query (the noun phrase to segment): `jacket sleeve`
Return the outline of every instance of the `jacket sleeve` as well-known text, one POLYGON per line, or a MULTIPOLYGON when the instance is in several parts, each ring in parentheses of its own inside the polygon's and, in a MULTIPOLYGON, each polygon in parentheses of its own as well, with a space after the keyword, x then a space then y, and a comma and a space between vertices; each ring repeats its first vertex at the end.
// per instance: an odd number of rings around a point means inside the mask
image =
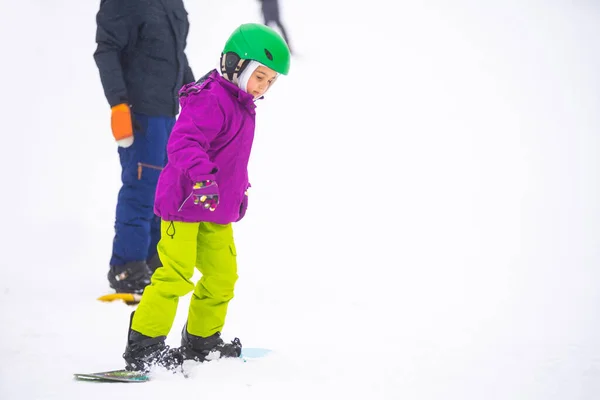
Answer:
POLYGON ((128 1, 118 0, 101 0, 100 9, 96 16, 97 24, 96 40, 97 46, 94 56, 95 61, 98 68, 105 95, 111 107, 119 104, 128 102, 126 86, 120 59, 121 53, 127 46, 129 39, 129 33, 131 29, 131 22, 130 11, 127 5, 128 1))
POLYGON ((184 66, 184 70, 183 83, 184 85, 188 83, 195 82, 195 80, 193 72, 190 66, 189 65, 188 59, 186 54, 184 52, 184 61, 185 65, 184 66))
POLYGON ((184 69, 183 81, 183 85, 185 85, 192 82, 195 82, 195 78, 192 70, 189 64, 188 58, 186 53, 185 50, 187 46, 187 36, 184 41, 183 53, 184 69))
POLYGON ((223 111, 214 97, 202 92, 200 92, 191 96, 183 107, 171 134, 167 147, 168 162, 182 171, 192 182, 196 182, 207 179, 213 179, 218 169, 217 165, 211 161, 209 155, 211 144, 223 129, 225 118, 223 111))

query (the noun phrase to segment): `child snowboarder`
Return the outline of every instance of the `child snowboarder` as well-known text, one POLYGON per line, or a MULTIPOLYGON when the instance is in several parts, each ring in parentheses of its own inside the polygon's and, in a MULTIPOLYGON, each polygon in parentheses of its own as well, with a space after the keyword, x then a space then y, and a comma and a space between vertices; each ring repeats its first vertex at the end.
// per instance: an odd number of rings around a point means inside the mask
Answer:
POLYGON ((276 31, 262 24, 249 23, 239 26, 228 39, 221 54, 220 74, 214 69, 197 82, 184 86, 180 92, 181 113, 174 127, 167 145, 168 163, 160 175, 156 192, 155 212, 161 219, 161 239, 158 245, 158 252, 162 265, 152 276, 151 284, 147 286, 136 311, 131 314, 126 351, 123 355, 129 370, 147 370, 154 364, 173 369, 187 359, 203 361, 221 357, 238 357, 241 353, 242 344, 237 338, 226 344, 220 337, 225 321, 229 301, 233 298, 237 274, 236 251, 231 224, 243 218, 247 207, 248 172, 247 168, 255 130, 255 101, 263 96, 280 74, 287 75, 290 63, 290 52, 284 40, 276 31), (164 342, 174 323, 179 298, 193 291, 187 321, 182 330, 181 348, 169 348, 164 342), (191 281, 196 266, 202 276, 195 286, 191 281))

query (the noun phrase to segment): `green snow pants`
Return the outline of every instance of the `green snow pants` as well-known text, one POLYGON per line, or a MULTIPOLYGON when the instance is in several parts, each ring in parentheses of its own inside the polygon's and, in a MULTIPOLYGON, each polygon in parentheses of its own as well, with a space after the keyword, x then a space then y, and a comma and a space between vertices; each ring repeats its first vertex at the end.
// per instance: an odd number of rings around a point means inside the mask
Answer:
POLYGON ((193 291, 188 313, 187 330, 190 334, 202 337, 207 337, 221 331, 224 325, 229 301, 234 297, 234 287, 238 277, 237 272, 236 252, 231 224, 223 225, 208 222, 190 223, 162 220, 161 225, 161 238, 157 246, 158 254, 163 265, 154 272, 150 284, 145 289, 141 300, 134 314, 132 329, 148 337, 167 336, 173 325, 180 297, 184 296, 193 291), (195 287, 191 280, 196 266, 202 275, 195 287))

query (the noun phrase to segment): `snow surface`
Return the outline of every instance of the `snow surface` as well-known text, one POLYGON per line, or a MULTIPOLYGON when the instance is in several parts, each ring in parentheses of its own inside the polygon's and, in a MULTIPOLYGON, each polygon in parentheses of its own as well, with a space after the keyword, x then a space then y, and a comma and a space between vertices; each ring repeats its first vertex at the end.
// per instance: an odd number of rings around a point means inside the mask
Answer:
MULTIPOLYGON (((1 263, 0 298, 0 400, 25 399, 449 399, 572 400, 600 398, 600 228, 599 199, 600 8, 593 0, 403 1, 281 0, 282 14, 297 53, 289 76, 281 79, 259 106, 256 138, 250 168, 253 186, 247 218, 236 226, 240 279, 223 334, 227 339, 239 336, 245 346, 273 348, 271 356, 246 363, 228 360, 193 366, 190 379, 162 374, 148 384, 97 384, 73 381, 72 373, 120 368, 131 306, 100 303, 94 299, 109 290, 106 279, 119 177, 117 150, 109 130, 109 113, 93 58, 97 1, 59 0, 22 0, 0 2, 1 74, 3 122, 1 263)), ((258 1, 187 1, 191 24, 188 55, 197 77, 215 66, 225 38, 238 23, 260 20, 258 1)), ((186 315, 187 299, 183 300, 168 342, 176 346, 186 315)))

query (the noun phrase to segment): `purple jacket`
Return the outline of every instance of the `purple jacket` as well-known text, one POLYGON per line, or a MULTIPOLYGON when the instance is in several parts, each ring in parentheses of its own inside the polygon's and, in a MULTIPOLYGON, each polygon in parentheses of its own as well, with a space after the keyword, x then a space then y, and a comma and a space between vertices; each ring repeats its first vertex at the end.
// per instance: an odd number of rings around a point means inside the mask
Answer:
POLYGON ((222 77, 217 71, 213 70, 197 83, 188 84, 181 89, 180 94, 181 113, 171 133, 167 147, 168 162, 158 179, 154 208, 155 214, 167 221, 230 223, 239 220, 244 194, 249 185, 247 168, 255 131, 255 106, 253 97, 222 77), (219 186, 219 204, 215 211, 210 211, 199 205, 194 205, 192 193, 193 183, 213 178, 219 186))

